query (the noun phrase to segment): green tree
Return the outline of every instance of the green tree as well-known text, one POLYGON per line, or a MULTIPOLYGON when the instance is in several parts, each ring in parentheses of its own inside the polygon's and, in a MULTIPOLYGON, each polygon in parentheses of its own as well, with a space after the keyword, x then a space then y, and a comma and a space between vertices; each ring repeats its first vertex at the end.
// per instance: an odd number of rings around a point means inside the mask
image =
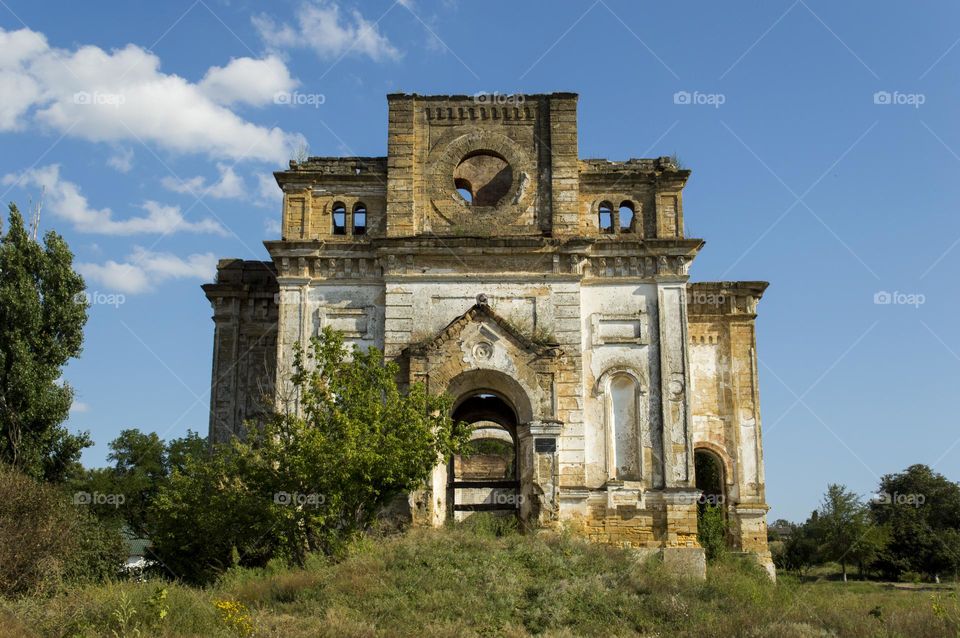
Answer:
POLYGON ((924 574, 935 581, 942 573, 955 573, 960 565, 960 486, 925 465, 913 465, 902 472, 882 477, 877 497, 870 504, 873 519, 889 529, 890 541, 885 551, 881 553, 878 563, 885 575, 892 578, 908 571, 924 574))
POLYGON ((186 436, 166 443, 155 433, 144 433, 137 429, 125 429, 109 444, 110 452, 107 458, 113 464, 107 467, 87 470, 78 478, 69 481, 73 489, 94 493, 122 495, 122 503, 119 507, 109 503, 91 504, 91 510, 102 519, 126 525, 130 531, 139 536, 150 536, 148 513, 159 490, 169 479, 174 470, 182 470, 190 457, 206 457, 207 442, 196 433, 188 431, 186 436))
POLYGON ((808 521, 801 525, 793 525, 790 535, 783 543, 782 551, 774 556, 778 568, 795 572, 802 580, 810 568, 821 563, 818 513, 814 511, 808 521))
POLYGON ((92 444, 87 434, 71 435, 64 426, 73 398, 72 388, 60 381, 63 366, 81 352, 87 304, 82 294, 85 288, 83 280, 72 268, 73 256, 63 238, 54 232, 47 232, 41 245, 30 238, 16 205, 10 204, 9 229, 0 239, 0 460, 33 477, 60 481, 77 460, 83 448, 92 444))
POLYGON ((261 428, 251 427, 246 441, 235 440, 214 449, 209 459, 191 459, 182 470, 173 472, 169 485, 160 488, 152 522, 154 549, 171 571, 188 580, 203 581, 234 562, 257 566, 276 556, 301 564, 309 552, 333 553, 372 525, 379 510, 399 494, 422 488, 436 465, 462 447, 469 433, 466 428, 455 428, 450 416, 450 398, 430 395, 420 383, 403 393, 396 383, 399 371, 395 363, 386 363, 377 349, 347 351, 341 335, 326 328, 306 352, 296 350, 291 381, 299 409, 274 414, 261 428))
POLYGON ((876 543, 881 536, 874 531, 867 507, 863 504, 858 496, 841 485, 830 484, 818 512, 818 519, 813 529, 820 542, 820 550, 824 559, 840 563, 844 582, 847 582, 847 565, 862 559, 877 551, 876 543))

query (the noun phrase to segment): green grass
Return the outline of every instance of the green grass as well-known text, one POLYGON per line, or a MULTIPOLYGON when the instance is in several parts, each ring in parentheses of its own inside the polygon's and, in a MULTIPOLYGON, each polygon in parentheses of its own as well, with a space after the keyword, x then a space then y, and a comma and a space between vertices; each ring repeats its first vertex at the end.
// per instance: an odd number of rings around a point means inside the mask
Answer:
MULTIPOLYGON (((247 616, 254 636, 387 636, 427 638, 445 636, 743 636, 808 637, 821 636, 892 637, 959 636, 957 624, 934 613, 933 591, 901 590, 875 583, 820 581, 802 583, 785 574, 775 586, 757 569, 734 560, 710 567, 706 583, 666 575, 656 564, 642 563, 630 551, 589 544, 562 535, 523 536, 500 524, 476 524, 440 530, 414 530, 403 536, 357 543, 339 560, 314 557, 303 570, 274 565, 262 570, 233 570, 212 588, 198 589, 160 582, 111 584, 70 589, 54 597, 0 601, 0 636, 242 636, 247 616), (230 625, 214 601, 240 602, 240 620, 230 625), (158 603, 157 589, 166 587, 167 599, 158 603)), ((956 598, 947 597, 954 589, 944 588, 945 614, 958 618, 956 598)))

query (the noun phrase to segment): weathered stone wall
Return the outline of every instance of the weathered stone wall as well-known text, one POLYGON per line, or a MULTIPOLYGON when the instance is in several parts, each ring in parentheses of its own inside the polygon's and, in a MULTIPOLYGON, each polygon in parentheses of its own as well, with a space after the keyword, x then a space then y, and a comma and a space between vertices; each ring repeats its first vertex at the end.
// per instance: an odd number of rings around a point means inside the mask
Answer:
POLYGON ((700 282, 689 287, 691 358, 693 368, 693 446, 713 452, 722 462, 724 470, 725 505, 735 549, 755 554, 768 569, 772 569, 767 542, 765 514, 768 509, 765 500, 757 367, 755 325, 757 304, 767 286, 766 282, 700 282))
POLYGON ((278 294, 273 265, 269 262, 255 262, 236 260, 221 260, 218 265, 216 283, 204 285, 204 290, 213 307, 215 325, 209 435, 211 441, 222 442, 233 436, 242 436, 247 422, 257 423, 270 408, 274 394, 273 382, 276 373, 278 294))
MULTIPOLYGON (((215 308, 216 327, 211 432, 214 439, 241 433, 240 424, 256 412, 249 402, 255 385, 272 388, 275 402, 295 409, 297 400, 287 385, 293 349, 329 326, 344 332, 349 343, 382 348, 387 358, 399 362, 403 382, 418 382, 458 398, 486 390, 502 398, 515 413, 521 520, 527 525, 567 525, 592 539, 661 553, 665 561, 700 571, 704 557, 696 539, 697 493, 693 459, 696 447, 709 448, 724 464, 727 514, 735 546, 769 564, 754 333, 755 308, 765 283, 688 284, 688 268, 704 242, 684 236, 682 190, 691 173, 666 157, 618 162, 579 159, 575 94, 527 95, 508 104, 484 103, 467 96, 388 95, 389 127, 386 158, 309 158, 275 174, 285 195, 282 240, 265 242, 273 263, 223 262, 216 283, 204 287, 215 308), (259 338, 273 341, 272 358, 258 368, 241 350, 259 338), (361 202, 367 213, 366 232, 354 235, 350 215, 361 202), (334 205, 345 206, 345 232, 334 234, 334 205), (600 204, 610 205, 611 228, 601 229, 600 204), (619 222, 621 204, 633 213, 619 222)), ((410 519, 438 526, 451 516, 449 467, 439 464, 427 488, 409 497, 410 519)), ((466 498, 491 499, 498 488, 470 487, 466 498)))
POLYGON ((353 235, 352 215, 358 204, 364 204, 367 214, 365 235, 376 237, 384 235, 386 222, 386 189, 387 175, 385 158, 369 158, 363 157, 341 158, 312 157, 301 163, 291 162, 289 171, 274 173, 284 193, 282 228, 282 239, 286 241, 337 241, 346 243, 364 239, 353 235), (346 213, 346 234, 339 236, 334 235, 333 210, 336 203, 343 203, 346 213))
POLYGON ((586 236, 603 236, 608 239, 621 238, 631 240, 637 237, 667 239, 684 237, 682 205, 682 190, 690 174, 690 170, 680 169, 669 156, 655 159, 633 159, 621 162, 596 159, 579 161, 579 234, 586 236), (609 204, 613 217, 612 231, 603 233, 600 227, 600 208, 602 204, 609 204), (619 221, 619 208, 624 204, 633 209, 633 223, 622 230, 619 221))

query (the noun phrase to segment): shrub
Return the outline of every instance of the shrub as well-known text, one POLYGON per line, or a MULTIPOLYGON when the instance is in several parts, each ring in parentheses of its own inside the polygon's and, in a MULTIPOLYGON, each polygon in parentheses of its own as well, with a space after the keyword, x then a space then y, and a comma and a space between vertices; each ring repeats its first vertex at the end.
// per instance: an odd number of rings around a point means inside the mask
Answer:
POLYGON ((311 551, 333 555, 371 528, 378 512, 398 495, 423 486, 438 461, 459 449, 469 434, 467 428, 454 428, 448 397, 430 395, 421 383, 402 393, 395 382, 399 374, 397 363, 386 363, 377 349, 347 351, 341 334, 325 328, 321 338, 314 339, 308 352, 296 348, 291 385, 297 392, 299 408, 273 415, 262 427, 251 427, 246 441, 235 440, 214 449, 208 458, 191 457, 157 492, 149 519, 153 551, 171 574, 193 583, 209 582, 232 566, 259 567, 276 557, 301 566, 311 551))
POLYGON ((124 544, 118 530, 106 527, 88 513, 72 505, 67 494, 52 485, 41 483, 7 466, 0 465, 0 594, 13 595, 50 592, 64 581, 96 581, 116 575, 125 558, 124 544))
POLYGON ((722 506, 705 505, 698 519, 698 540, 705 551, 708 560, 718 560, 725 556, 727 552, 726 540, 727 532, 727 526, 722 506))

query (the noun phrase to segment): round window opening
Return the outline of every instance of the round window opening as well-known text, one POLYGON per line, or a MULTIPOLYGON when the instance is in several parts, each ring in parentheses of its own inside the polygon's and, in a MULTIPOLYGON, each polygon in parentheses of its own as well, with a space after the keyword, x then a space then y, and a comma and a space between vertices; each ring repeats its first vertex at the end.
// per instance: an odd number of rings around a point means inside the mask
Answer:
POLYGON ((509 192, 513 183, 513 171, 508 162, 498 155, 483 150, 469 155, 462 160, 454 171, 454 187, 467 204, 473 206, 496 206, 509 192))

